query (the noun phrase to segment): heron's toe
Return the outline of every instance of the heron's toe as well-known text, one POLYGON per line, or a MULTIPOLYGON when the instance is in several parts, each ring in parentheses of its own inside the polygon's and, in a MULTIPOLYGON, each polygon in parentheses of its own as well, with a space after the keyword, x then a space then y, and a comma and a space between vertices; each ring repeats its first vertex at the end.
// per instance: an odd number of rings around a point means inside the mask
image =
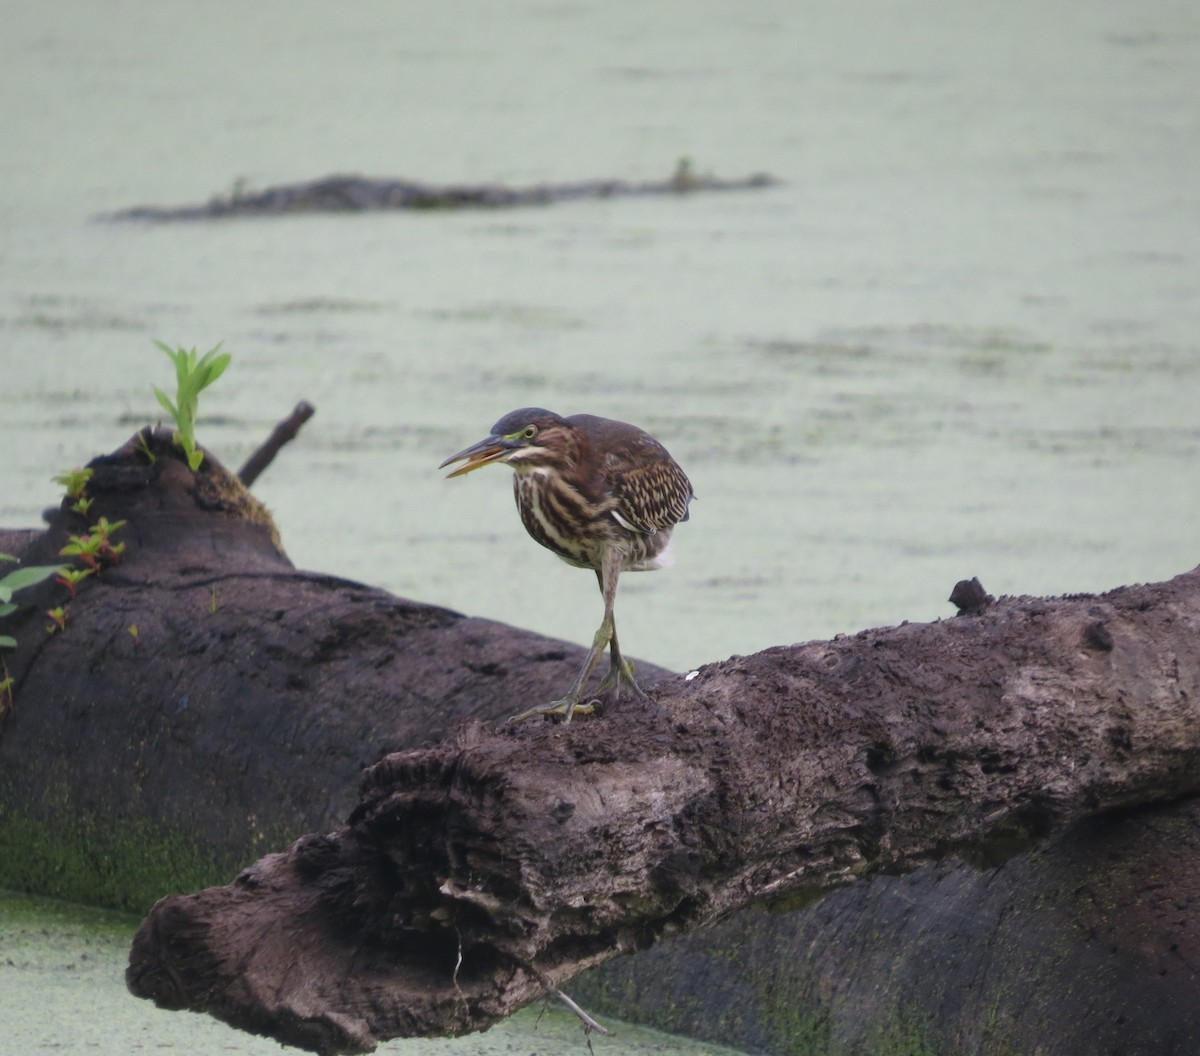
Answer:
POLYGON ((508 723, 515 724, 535 717, 561 715, 565 724, 569 723, 574 715, 591 715, 595 710, 595 701, 582 702, 575 696, 570 695, 553 701, 547 704, 530 708, 509 718, 508 723))

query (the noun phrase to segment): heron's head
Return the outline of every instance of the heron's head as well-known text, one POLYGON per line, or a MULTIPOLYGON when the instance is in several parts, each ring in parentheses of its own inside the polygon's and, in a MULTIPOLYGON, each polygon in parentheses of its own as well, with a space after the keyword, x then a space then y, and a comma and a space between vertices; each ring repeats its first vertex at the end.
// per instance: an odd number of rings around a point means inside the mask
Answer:
POLYGON ((464 463, 448 475, 446 479, 466 474, 491 463, 506 463, 515 469, 559 467, 569 460, 575 447, 574 427, 562 417, 543 408, 524 408, 510 412, 496 422, 488 436, 446 459, 438 468, 444 468, 456 462, 464 463))

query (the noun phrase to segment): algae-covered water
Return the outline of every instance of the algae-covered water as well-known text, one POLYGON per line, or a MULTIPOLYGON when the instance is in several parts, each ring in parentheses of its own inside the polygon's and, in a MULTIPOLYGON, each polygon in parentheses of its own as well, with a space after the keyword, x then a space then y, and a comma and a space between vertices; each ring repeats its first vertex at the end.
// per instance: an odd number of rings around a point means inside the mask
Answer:
MULTIPOLYGON (((480 3, 271 1, 62 3, 7 5, 0 51, 0 525, 29 527, 58 495, 49 477, 115 447, 160 412, 151 390, 173 379, 153 340, 230 350, 234 366, 202 402, 199 439, 234 468, 301 397, 318 413, 257 486, 298 565, 367 581, 398 593, 587 643, 601 616, 593 580, 542 553, 520 530, 503 470, 445 483, 434 467, 512 408, 532 404, 630 419, 654 431, 686 468, 700 498, 678 536, 676 568, 623 580, 617 613, 627 651, 679 669, 776 644, 949 614, 953 582, 976 574, 994 594, 1091 591, 1170 576, 1196 564, 1200 498, 1200 13, 1192 0, 802 4, 789 0, 480 3), (585 202, 519 211, 321 216, 157 226, 95 222, 94 215, 134 205, 202 201, 212 194, 345 172, 429 180, 528 183, 598 177, 665 178, 685 155, 697 170, 732 177, 768 170, 784 185, 757 193, 585 202)), ((124 996, 116 966, 128 923, 27 924, 40 911, 8 898, 0 902, 0 933, 48 940, 5 967, 3 1048, 17 1007, 36 1047, 174 1046, 198 1053, 259 1044, 194 1017, 161 1014, 124 996)))

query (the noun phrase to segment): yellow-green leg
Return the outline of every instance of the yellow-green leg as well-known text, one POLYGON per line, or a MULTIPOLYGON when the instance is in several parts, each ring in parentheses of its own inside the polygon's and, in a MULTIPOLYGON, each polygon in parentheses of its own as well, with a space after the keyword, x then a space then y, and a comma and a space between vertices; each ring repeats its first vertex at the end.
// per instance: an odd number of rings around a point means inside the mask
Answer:
POLYGON ((593 639, 592 647, 575 681, 566 695, 547 704, 531 708, 512 717, 509 721, 514 723, 538 716, 559 714, 563 716, 564 723, 569 723, 574 714, 591 714, 594 710, 594 703, 581 701, 584 688, 605 650, 611 646, 612 660, 609 671, 601 685, 600 690, 619 689, 621 682, 628 684, 640 695, 645 696, 633 677, 632 665, 621 657, 616 639, 614 609, 617 585, 625 554, 610 546, 606 551, 597 576, 604 599, 605 611, 603 620, 593 639))
POLYGON ((614 622, 610 640, 610 668, 597 690, 598 694, 612 691, 614 701, 619 698, 622 685, 628 686, 637 698, 644 699, 647 695, 634 678, 634 664, 621 655, 614 622))

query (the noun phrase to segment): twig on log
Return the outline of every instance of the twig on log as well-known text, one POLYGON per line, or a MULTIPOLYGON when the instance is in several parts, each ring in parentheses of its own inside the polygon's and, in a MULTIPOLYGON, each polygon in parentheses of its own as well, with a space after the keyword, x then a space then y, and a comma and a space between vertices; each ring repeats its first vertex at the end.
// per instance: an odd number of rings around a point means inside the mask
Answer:
POLYGON ((603 1035, 609 1035, 611 1032, 605 1028, 594 1019, 563 991, 555 987, 551 991, 584 1023, 585 1034, 597 1033, 603 1035))
POLYGON ((278 423, 266 441, 255 451, 238 472, 238 477, 246 487, 250 487, 261 474, 270 464, 283 446, 295 438, 300 428, 315 413, 315 409, 309 402, 301 400, 295 407, 290 415, 278 423))

